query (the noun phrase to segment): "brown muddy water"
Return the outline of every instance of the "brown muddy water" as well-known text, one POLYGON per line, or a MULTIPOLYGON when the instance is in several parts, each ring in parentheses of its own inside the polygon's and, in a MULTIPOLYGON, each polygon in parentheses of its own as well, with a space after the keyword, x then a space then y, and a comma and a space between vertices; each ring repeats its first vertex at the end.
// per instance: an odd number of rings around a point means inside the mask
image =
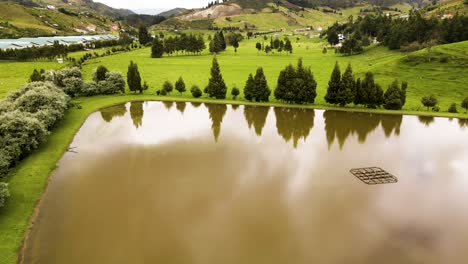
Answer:
POLYGON ((71 146, 73 151, 65 154, 40 203, 38 216, 25 244, 23 263, 66 264, 80 263, 245 264, 425 263, 467 263, 468 254, 468 124, 465 120, 279 108, 152 102, 134 102, 102 110, 91 115, 77 134, 71 146), (367 185, 349 173, 350 169, 377 165, 398 177, 398 184, 367 185))

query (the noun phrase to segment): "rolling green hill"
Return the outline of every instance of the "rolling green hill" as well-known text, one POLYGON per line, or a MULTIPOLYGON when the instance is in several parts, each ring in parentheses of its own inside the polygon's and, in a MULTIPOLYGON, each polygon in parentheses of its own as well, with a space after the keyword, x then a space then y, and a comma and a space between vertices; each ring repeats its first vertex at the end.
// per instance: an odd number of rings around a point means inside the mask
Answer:
POLYGON ((61 1, 52 0, 44 1, 4 1, 0 2, 0 38, 10 38, 44 36, 57 34, 60 35, 66 35, 84 33, 107 33, 112 31, 111 26, 116 23, 116 19, 130 13, 132 11, 114 9, 104 5, 90 1, 79 1, 81 0, 70 1, 66 4, 61 1))

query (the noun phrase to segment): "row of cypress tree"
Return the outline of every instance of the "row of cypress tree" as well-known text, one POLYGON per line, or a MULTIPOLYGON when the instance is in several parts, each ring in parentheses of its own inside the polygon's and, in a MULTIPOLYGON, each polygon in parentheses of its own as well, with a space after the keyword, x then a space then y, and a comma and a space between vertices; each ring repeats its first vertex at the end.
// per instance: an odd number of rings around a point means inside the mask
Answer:
POLYGON ((385 109, 400 110, 406 104, 406 98, 407 82, 402 82, 401 88, 397 80, 394 81, 389 87, 385 93, 379 84, 375 83, 373 72, 367 72, 363 80, 354 78, 351 64, 348 65, 342 76, 338 63, 336 63, 328 84, 327 94, 325 96, 326 103, 343 106, 352 103, 356 105, 363 105, 369 108, 376 108, 383 105, 385 109))
MULTIPOLYGON (((376 83, 372 72, 367 72, 363 80, 354 78, 353 72, 351 64, 348 65, 342 76, 338 63, 336 63, 329 82, 327 92, 325 99, 327 103, 343 106, 352 103, 356 105, 363 105, 369 108, 375 108, 383 106, 385 109, 398 110, 402 109, 406 102, 406 91, 408 86, 407 82, 402 82, 401 86, 396 79, 388 88, 385 93, 380 85, 376 83)), ((301 59, 299 59, 297 66, 289 65, 280 73, 274 93, 276 99, 287 103, 304 104, 314 103, 317 95, 316 89, 317 85, 310 67, 304 67, 301 59)), ((244 88, 244 96, 246 100, 260 102, 268 102, 271 92, 262 67, 258 67, 255 76, 249 75, 244 88)), ((221 73, 218 61, 215 57, 212 64, 211 75, 208 85, 204 90, 210 97, 218 99, 226 99, 227 87, 221 73)))

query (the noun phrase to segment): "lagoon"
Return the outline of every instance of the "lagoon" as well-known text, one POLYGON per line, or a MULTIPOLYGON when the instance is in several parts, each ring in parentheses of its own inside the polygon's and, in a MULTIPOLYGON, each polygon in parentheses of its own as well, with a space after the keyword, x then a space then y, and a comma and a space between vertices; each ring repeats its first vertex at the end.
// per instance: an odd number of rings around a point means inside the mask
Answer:
POLYGON ((468 121, 455 119, 313 110, 210 104, 159 102, 132 102, 104 109, 89 116, 64 155, 41 200, 33 227, 26 240, 21 258, 23 263, 332 263, 459 263, 468 257, 465 246, 468 242, 468 231, 465 227, 468 215, 468 121), (367 185, 352 175, 348 170, 370 166, 380 167, 398 177, 398 183, 374 185, 367 185))

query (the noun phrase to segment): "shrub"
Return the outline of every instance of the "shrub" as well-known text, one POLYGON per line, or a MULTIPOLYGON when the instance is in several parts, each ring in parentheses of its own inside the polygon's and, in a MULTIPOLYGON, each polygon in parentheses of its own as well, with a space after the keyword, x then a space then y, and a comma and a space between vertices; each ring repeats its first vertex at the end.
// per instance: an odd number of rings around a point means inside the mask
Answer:
POLYGON ((175 89, 182 95, 182 93, 186 91, 186 86, 184 81, 182 77, 178 77, 180 78, 176 81, 175 85, 175 89))
POLYGON ((97 95, 100 93, 100 89, 99 89, 97 84, 94 82, 84 82, 83 85, 81 92, 81 95, 84 96, 92 96, 97 95))
POLYGON ((457 107, 456 103, 452 103, 449 108, 448 111, 448 112, 453 113, 458 113, 457 107))
POLYGON ((100 94, 115 94, 121 92, 121 93, 125 93, 125 81, 122 74, 117 72, 107 72, 104 80, 98 82, 97 87, 98 90, 100 94))
POLYGON ((190 90, 192 94, 192 95, 194 98, 198 98, 202 96, 202 92, 200 88, 198 86, 194 85, 195 86, 192 86, 191 90, 190 90))
POLYGON ((436 97, 432 95, 430 96, 426 96, 422 97, 421 102, 427 109, 429 112, 429 108, 432 107, 434 111, 434 107, 437 105, 438 101, 436 97))
POLYGON ((34 89, 29 89, 27 84, 23 89, 26 91, 14 101, 13 104, 14 109, 33 114, 43 123, 46 128, 52 127, 55 123, 63 117, 64 113, 68 106, 70 98, 65 93, 58 88, 50 83, 34 83, 34 89))
POLYGON ((102 81, 106 79, 107 77, 107 73, 109 72, 107 68, 106 67, 101 65, 93 72, 93 80, 96 82, 102 81))
POLYGON ((6 200, 10 195, 8 191, 8 185, 6 183, 0 182, 0 208, 4 206, 6 202, 6 200))
POLYGON ((467 110, 468 112, 468 97, 464 98, 464 99, 461 104, 462 108, 464 108, 466 112, 467 110))
POLYGON ((167 81, 165 81, 163 85, 163 90, 168 94, 170 94, 174 88, 171 82, 167 81))
POLYGON ((236 87, 234 87, 231 92, 231 96, 232 95, 234 100, 236 100, 237 96, 240 94, 240 90, 236 87))
POLYGON ((63 87, 64 92, 72 97, 79 96, 81 93, 83 86, 83 80, 80 78, 75 77, 71 77, 63 80, 63 84, 62 89, 63 87))

